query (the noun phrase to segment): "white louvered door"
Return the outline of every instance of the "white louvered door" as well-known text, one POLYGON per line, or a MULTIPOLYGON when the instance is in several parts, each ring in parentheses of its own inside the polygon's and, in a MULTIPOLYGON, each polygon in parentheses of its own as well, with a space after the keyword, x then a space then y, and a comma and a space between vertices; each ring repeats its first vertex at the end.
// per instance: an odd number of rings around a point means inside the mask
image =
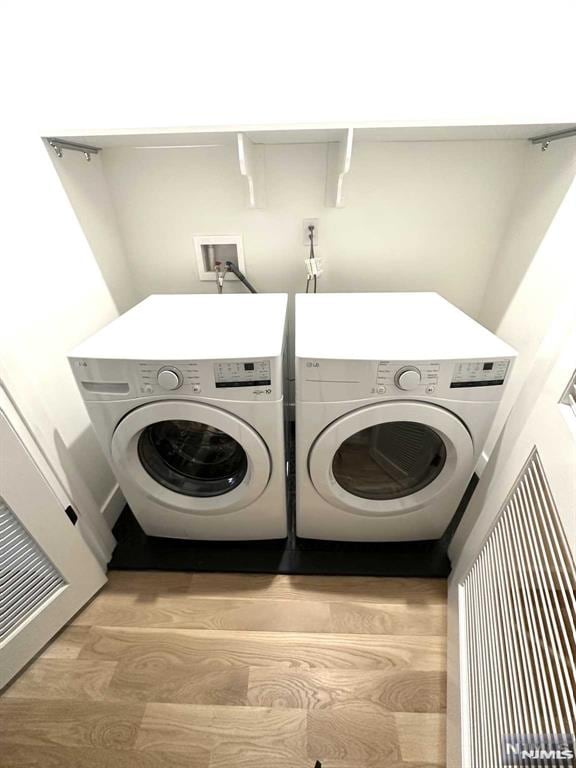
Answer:
POLYGON ((23 667, 93 595, 106 581, 105 573, 78 531, 67 516, 61 504, 37 466, 16 429, 21 429, 7 399, 0 398, 0 689, 8 683, 23 667))
POLYGON ((448 768, 507 768, 511 766, 570 766, 576 763, 558 758, 563 749, 573 750, 576 739, 576 410, 575 406, 576 332, 568 331, 545 380, 529 384, 520 397, 519 416, 513 411, 486 481, 482 477, 475 511, 476 525, 452 547, 454 570, 449 582, 449 651, 448 768), (554 757, 541 756, 522 762, 512 752, 521 742, 528 751, 544 748, 549 753, 559 750, 554 757))
POLYGON ((462 672, 468 693, 464 714, 468 739, 467 750, 471 766, 505 765, 503 737, 512 734, 557 735, 556 743, 546 747, 564 748, 560 738, 576 734, 576 569, 537 450, 533 450, 479 555, 460 586, 460 608, 464 613, 461 637, 464 664, 462 672))

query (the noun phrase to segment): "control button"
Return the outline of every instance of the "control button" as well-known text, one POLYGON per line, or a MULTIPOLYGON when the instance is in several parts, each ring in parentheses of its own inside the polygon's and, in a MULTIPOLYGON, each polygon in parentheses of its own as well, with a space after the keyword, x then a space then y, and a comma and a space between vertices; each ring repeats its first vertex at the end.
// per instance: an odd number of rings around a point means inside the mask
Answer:
POLYGON ((386 392, 386 387, 384 386, 378 386, 376 389, 377 394, 385 394, 386 392))
POLYGON ((426 393, 432 394, 431 393, 435 392, 436 388, 436 386, 432 384, 430 384, 426 386, 426 393))
POLYGON ((416 368, 406 368, 400 370, 396 375, 396 383, 399 388, 406 391, 414 389, 419 386, 421 379, 420 371, 416 368))
POLYGON ((146 393, 151 393, 153 392, 153 388, 151 384, 145 384, 142 389, 146 393))
POLYGON ((159 371, 157 378, 158 383, 164 390, 177 390, 182 384, 182 379, 181 375, 177 370, 166 368, 159 371))
POLYGON ((192 391, 195 393, 200 393, 201 391, 201 386, 198 384, 194 384, 192 388, 192 391))

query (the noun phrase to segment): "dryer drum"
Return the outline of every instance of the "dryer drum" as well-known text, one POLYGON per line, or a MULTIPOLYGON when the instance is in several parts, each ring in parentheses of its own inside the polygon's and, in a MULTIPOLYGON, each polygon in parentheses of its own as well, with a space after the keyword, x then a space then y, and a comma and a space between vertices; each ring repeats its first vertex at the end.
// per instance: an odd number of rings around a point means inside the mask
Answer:
POLYGON ((443 439, 435 430, 424 424, 406 421, 395 421, 375 425, 361 430, 347 438, 335 452, 332 464, 332 471, 335 479, 343 489, 356 496, 377 500, 391 500, 414 494, 428 485, 440 474, 446 462, 447 452, 443 439))
POLYGON ((169 489, 188 496, 203 497, 217 496, 230 491, 237 487, 245 477, 248 466, 247 456, 243 448, 234 438, 217 428, 201 422, 184 420, 166 420, 149 425, 141 433, 138 443, 138 455, 146 471, 158 482, 169 489))

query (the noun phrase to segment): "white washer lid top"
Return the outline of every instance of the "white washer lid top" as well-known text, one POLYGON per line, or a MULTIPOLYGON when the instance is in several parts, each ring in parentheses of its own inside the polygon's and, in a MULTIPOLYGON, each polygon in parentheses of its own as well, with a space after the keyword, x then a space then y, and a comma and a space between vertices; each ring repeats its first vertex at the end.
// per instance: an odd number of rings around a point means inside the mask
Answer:
POLYGON ((296 299, 296 318, 295 351, 297 357, 350 360, 408 360, 516 357, 515 350, 435 292, 420 292, 416 293, 345 293, 297 294, 296 299))
POLYGON ((287 294, 182 294, 152 295, 115 320, 75 348, 68 356, 99 359, 150 360, 159 359, 182 360, 272 357, 281 356, 283 344, 287 303, 287 294))

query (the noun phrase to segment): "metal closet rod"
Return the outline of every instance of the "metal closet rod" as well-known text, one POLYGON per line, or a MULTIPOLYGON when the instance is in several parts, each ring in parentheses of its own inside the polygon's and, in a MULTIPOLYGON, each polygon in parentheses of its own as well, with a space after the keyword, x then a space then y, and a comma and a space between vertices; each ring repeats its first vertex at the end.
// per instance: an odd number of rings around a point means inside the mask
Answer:
POLYGON ((541 144, 543 152, 548 148, 549 144, 553 141, 576 136, 576 127, 566 130, 547 134, 531 138, 530 140, 532 144, 541 144))
POLYGON ((47 140, 49 144, 54 150, 58 157, 62 157, 62 150, 70 150, 83 153, 87 161, 89 161, 92 154, 98 154, 102 148, 93 146, 70 141, 56 138, 48 138, 47 140))

